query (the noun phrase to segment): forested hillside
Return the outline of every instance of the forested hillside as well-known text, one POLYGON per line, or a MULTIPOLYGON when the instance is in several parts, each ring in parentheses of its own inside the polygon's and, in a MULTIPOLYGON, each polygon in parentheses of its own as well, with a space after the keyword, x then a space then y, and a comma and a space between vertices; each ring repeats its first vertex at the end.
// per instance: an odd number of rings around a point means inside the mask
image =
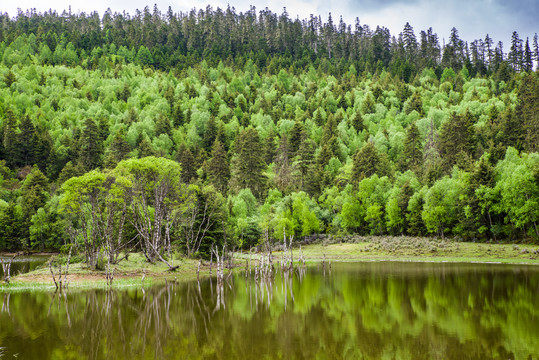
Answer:
POLYGON ((539 77, 533 69, 539 60, 536 37, 524 42, 515 32, 508 55, 488 37, 467 44, 454 28, 444 48, 432 30, 420 31, 419 40, 408 23, 401 34, 392 36, 383 26, 372 31, 367 25, 324 22, 317 16, 301 22, 266 10, 236 14, 233 9, 193 11, 187 14, 145 10, 132 16, 120 14, 19 13, 15 19, 0 14, 0 103, 1 139, 0 250, 29 249, 55 249, 76 242, 92 264, 100 250, 112 258, 123 248, 142 247, 150 260, 167 256, 176 246, 190 255, 207 254, 212 244, 225 242, 249 248, 266 238, 282 240, 284 234, 298 238, 318 234, 381 234, 451 237, 468 240, 539 241, 539 77))

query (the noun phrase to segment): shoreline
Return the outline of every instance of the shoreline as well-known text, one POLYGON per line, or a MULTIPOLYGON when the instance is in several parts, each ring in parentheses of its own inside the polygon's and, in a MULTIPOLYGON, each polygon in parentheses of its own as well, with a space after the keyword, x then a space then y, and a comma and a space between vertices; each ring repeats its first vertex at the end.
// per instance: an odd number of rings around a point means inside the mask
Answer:
MULTIPOLYGON (((466 243, 420 238, 370 238, 369 241, 324 243, 305 245, 291 249, 296 262, 300 251, 309 266, 324 262, 397 262, 478 264, 539 266, 539 246, 532 245, 466 243)), ((70 265, 68 276, 68 289, 99 289, 137 287, 168 281, 191 281, 197 279, 198 259, 173 259, 174 264, 180 266, 177 271, 172 272, 162 263, 148 264, 141 254, 134 253, 126 260, 114 265, 115 277, 112 285, 107 285, 104 271, 92 270, 85 267, 82 263, 70 265)), ((0 283, 0 292, 44 290, 42 291, 56 291, 49 268, 45 265, 28 273, 12 276, 10 284, 0 283)), ((234 253, 234 267, 231 271, 244 270, 245 261, 250 258, 247 252, 234 253)), ((202 261, 199 277, 204 278, 209 276, 210 261, 202 261)), ((272 251, 276 265, 279 260, 281 251, 272 251)), ((215 276, 215 263, 211 274, 215 276)), ((55 255, 49 253, 40 255, 55 255)))

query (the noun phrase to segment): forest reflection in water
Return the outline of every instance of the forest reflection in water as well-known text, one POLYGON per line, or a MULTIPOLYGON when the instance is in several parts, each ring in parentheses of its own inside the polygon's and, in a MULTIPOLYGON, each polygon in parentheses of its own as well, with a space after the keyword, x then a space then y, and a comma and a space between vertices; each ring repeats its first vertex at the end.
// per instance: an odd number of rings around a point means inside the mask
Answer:
POLYGON ((146 288, 53 293, 34 292, 22 293, 2 293, 2 306, 0 314, 0 353, 6 358, 83 358, 92 359, 215 358, 220 359, 285 358, 430 359, 538 359, 539 352, 539 268, 532 266, 457 264, 377 263, 333 264, 332 269, 321 267, 298 268, 292 273, 277 272, 271 277, 256 278, 239 273, 219 282, 212 278, 186 283, 171 282, 146 288))

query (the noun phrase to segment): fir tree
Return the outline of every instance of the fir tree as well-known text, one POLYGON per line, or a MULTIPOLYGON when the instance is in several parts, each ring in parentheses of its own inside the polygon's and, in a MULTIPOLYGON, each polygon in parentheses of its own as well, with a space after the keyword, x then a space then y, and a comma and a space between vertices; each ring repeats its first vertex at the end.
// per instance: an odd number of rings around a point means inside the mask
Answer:
POLYGON ((98 128, 96 124, 93 120, 89 118, 85 120, 84 127, 80 140, 80 148, 79 159, 86 172, 94 169, 100 167, 101 163, 101 158, 103 151, 103 142, 98 128))
POLYGON ((35 163, 36 140, 35 133, 35 128, 29 116, 24 116, 19 126, 20 131, 18 135, 18 150, 17 163, 21 165, 21 166, 32 165, 35 163))
POLYGON ((195 159, 190 149, 183 142, 179 148, 176 154, 176 160, 180 163, 182 167, 181 178, 182 182, 187 183, 191 183, 197 179, 197 171, 196 173, 197 168, 195 164, 195 159))
POLYGON ((264 173, 266 166, 263 159, 262 149, 258 133, 254 128, 249 127, 240 133, 236 141, 235 147, 236 155, 233 161, 232 168, 231 187, 235 192, 248 187, 257 199, 261 199, 265 191, 267 178, 264 173))
POLYGON ((362 148, 358 150, 354 156, 353 161, 352 178, 352 182, 357 183, 363 179, 371 176, 378 172, 380 164, 380 156, 376 148, 372 142, 368 141, 362 148))
POLYGON ((217 190, 223 194, 226 194, 229 180, 230 176, 230 172, 228 159, 223 145, 219 139, 216 139, 213 145, 211 153, 211 158, 208 164, 207 171, 209 176, 209 180, 217 190))
POLYGON ((450 120, 441 125, 438 143, 438 150, 441 157, 443 170, 448 173, 455 163, 456 165, 458 153, 462 152, 469 155, 473 155, 474 151, 474 126, 473 117, 469 111, 468 111, 463 115, 452 114, 450 120))
POLYGON ((155 123, 155 134, 157 138, 160 134, 165 134, 172 138, 172 130, 171 126, 170 121, 167 116, 163 114, 159 114, 155 123))
POLYGON ((138 135, 142 138, 141 139, 137 147, 138 153, 138 158, 142 158, 150 156, 155 156, 156 152, 152 144, 147 136, 145 136, 141 133, 138 135))
POLYGON ((217 134, 217 126, 216 121, 214 116, 210 116, 209 120, 207 121, 205 130, 204 132, 202 141, 204 149, 207 151, 211 150, 216 138, 217 134))
POLYGON ((15 115, 9 107, 6 111, 4 120, 3 125, 3 136, 2 140, 3 150, 2 152, 8 166, 12 168, 15 164, 17 154, 17 135, 16 131, 17 127, 17 120, 15 115))
POLYGON ((294 125, 291 130, 290 133, 290 139, 286 138, 289 146, 290 157, 294 157, 300 145, 306 136, 305 130, 303 125, 300 121, 295 121, 294 125))
POLYGON ((400 168, 402 171, 411 170, 417 173, 420 169, 423 162, 423 158, 422 145, 419 130, 415 123, 410 124, 406 132, 406 135, 403 146, 403 153, 400 159, 400 168))
POLYGON ((286 134, 283 134, 280 139, 280 143, 274 163, 275 165, 275 182, 279 190, 284 193, 288 193, 292 186, 293 179, 292 174, 292 168, 290 159, 291 157, 291 147, 289 144, 286 134))
POLYGON ((302 142, 298 150, 297 155, 297 160, 295 166, 299 173, 299 187, 301 191, 305 191, 312 195, 310 189, 308 185, 309 181, 308 177, 309 178, 313 173, 312 169, 314 161, 314 146, 311 140, 307 139, 306 141, 302 142))
POLYGON ((364 124, 362 116, 360 112, 358 111, 357 111, 354 116, 352 120, 352 126, 358 133, 358 134, 363 131, 364 127, 364 124))

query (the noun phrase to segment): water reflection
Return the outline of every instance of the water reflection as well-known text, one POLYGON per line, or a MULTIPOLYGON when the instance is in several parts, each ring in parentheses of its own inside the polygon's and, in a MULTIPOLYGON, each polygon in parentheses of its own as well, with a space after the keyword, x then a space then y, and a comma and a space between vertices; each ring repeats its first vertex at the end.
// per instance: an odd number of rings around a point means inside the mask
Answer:
MULTIPOLYGON (((31 256, 18 256, 12 259, 12 256, 0 256, 0 258, 6 263, 12 260, 10 269, 10 273, 11 277, 34 270, 39 266, 46 262, 51 256, 45 255, 33 255, 31 256)), ((3 279, 4 274, 2 266, 0 266, 0 280, 3 279)))
POLYGON ((162 285, 142 289, 52 293, 3 293, 0 316, 0 345, 6 359, 16 354, 22 358, 155 359, 212 358, 221 359, 250 358, 316 358, 468 359, 491 358, 516 359, 539 359, 539 269, 532 267, 436 264, 370 263, 366 264, 335 264, 331 267, 297 268, 292 271, 277 270, 270 276, 254 277, 254 273, 225 276, 222 282, 213 278, 191 283, 168 282, 162 285))

